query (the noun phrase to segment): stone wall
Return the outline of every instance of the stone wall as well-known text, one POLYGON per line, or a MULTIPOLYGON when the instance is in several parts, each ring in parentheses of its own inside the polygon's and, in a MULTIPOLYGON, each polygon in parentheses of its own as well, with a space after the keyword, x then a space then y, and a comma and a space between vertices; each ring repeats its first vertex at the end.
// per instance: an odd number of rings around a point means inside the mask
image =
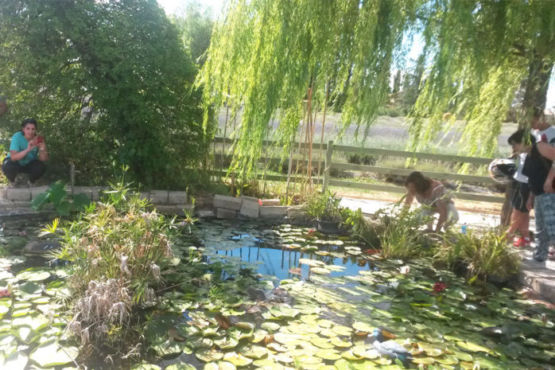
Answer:
MULTIPOLYGON (((203 196, 201 201, 197 201, 195 212, 199 217, 213 217, 229 219, 244 218, 258 218, 279 221, 284 219, 288 214, 289 207, 280 205, 279 199, 260 199, 246 196, 234 197, 217 194, 213 196, 203 196)), ((188 200, 188 194, 184 191, 158 190, 152 190, 147 192, 141 192, 141 196, 149 200, 161 213, 183 215, 185 209, 192 210, 193 206, 188 200)), ((47 186, 38 187, 0 188, 0 207, 4 209, 23 208, 30 208, 31 201, 39 195, 47 190, 47 186)), ((108 188, 95 186, 86 187, 80 186, 72 189, 68 186, 65 190, 71 194, 84 194, 92 201, 99 201, 100 193, 108 188)))

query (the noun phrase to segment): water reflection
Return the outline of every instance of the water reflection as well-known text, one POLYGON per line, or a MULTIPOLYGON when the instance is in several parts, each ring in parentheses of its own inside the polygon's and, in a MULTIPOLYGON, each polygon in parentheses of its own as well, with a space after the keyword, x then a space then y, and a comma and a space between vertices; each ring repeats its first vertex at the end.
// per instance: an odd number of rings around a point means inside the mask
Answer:
MULTIPOLYGON (((205 253, 211 261, 219 260, 240 262, 242 265, 247 264, 257 272, 261 274, 274 276, 279 280, 297 277, 307 280, 314 271, 332 277, 353 276, 362 270, 369 270, 371 267, 365 259, 345 254, 344 242, 337 239, 337 236, 316 235, 308 228, 287 227, 279 226, 270 227, 261 230, 260 226, 251 223, 239 224, 226 223, 221 221, 203 222, 199 227, 201 238, 206 249, 205 253), (303 260, 319 261, 311 267, 303 260), (332 272, 325 273, 328 268, 332 272)), ((354 242, 346 240, 350 248, 356 246, 354 242)))

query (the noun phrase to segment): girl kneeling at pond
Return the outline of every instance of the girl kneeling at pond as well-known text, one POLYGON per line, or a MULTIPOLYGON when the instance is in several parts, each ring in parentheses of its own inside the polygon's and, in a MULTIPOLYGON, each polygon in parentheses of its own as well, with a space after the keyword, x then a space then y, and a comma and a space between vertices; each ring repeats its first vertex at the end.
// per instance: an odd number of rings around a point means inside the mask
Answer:
MULTIPOLYGON (((415 171, 408 176, 405 182, 405 186, 407 190, 407 194, 405 200, 405 207, 409 208, 415 197, 422 206, 422 214, 429 217, 438 212, 439 216, 434 232, 438 232, 455 223, 458 221, 458 213, 451 198, 447 195, 446 190, 442 183, 425 176, 421 172, 415 171)), ((433 219, 428 226, 428 230, 432 231, 433 219)))
POLYGON ((2 164, 2 171, 12 185, 18 173, 28 173, 31 184, 44 174, 46 167, 44 163, 48 158, 47 149, 43 137, 36 135, 37 125, 36 120, 28 118, 24 120, 22 124, 22 129, 13 135, 11 141, 8 155, 4 160, 2 164))

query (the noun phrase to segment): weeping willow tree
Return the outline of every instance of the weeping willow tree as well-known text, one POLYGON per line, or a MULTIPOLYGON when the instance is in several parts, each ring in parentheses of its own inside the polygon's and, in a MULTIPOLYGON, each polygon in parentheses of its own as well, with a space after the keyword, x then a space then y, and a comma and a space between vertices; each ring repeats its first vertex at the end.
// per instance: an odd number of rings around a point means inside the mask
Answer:
POLYGON ((525 89, 523 105, 528 113, 533 108, 545 108, 545 96, 555 54, 555 8, 551 1, 517 0, 498 1, 444 0, 230 0, 221 22, 216 24, 205 64, 198 81, 204 88, 204 105, 212 107, 230 106, 233 117, 239 117, 232 167, 244 176, 252 175, 256 162, 263 152, 263 141, 270 129, 269 122, 275 116, 280 123, 275 134, 287 150, 302 121, 306 120, 307 98, 313 99, 312 107, 325 107, 329 101, 341 110, 344 128, 352 124, 364 128, 364 135, 376 117, 378 109, 388 101, 392 70, 402 65, 411 35, 420 34, 424 41, 422 56, 428 62, 419 96, 411 112, 411 150, 424 150, 440 131, 459 117, 467 119, 462 138, 466 144, 465 154, 488 155, 494 151, 501 125, 518 89, 525 89), (447 121, 446 112, 453 112, 447 121))

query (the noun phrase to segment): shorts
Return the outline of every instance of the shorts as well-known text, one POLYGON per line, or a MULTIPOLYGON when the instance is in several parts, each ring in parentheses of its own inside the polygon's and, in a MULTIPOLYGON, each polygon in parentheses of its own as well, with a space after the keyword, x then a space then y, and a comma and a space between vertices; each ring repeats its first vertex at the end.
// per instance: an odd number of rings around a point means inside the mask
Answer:
POLYGON ((513 182, 513 188, 511 202, 512 207, 517 210, 524 213, 528 213, 529 211, 526 206, 530 191, 528 184, 517 181, 513 182))

